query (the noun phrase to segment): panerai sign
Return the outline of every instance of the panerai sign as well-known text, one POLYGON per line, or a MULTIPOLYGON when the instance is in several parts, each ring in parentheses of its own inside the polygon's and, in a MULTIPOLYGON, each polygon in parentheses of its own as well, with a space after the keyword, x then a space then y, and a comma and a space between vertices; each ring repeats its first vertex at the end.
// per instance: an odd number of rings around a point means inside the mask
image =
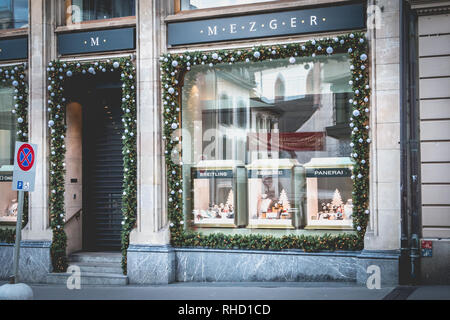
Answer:
POLYGON ((235 17, 183 22, 168 23, 168 43, 171 45, 178 45, 219 41, 246 39, 263 37, 309 33, 317 32, 360 29, 365 28, 365 15, 364 6, 361 2, 357 4, 343 5, 339 6, 270 13, 239 16, 235 17))

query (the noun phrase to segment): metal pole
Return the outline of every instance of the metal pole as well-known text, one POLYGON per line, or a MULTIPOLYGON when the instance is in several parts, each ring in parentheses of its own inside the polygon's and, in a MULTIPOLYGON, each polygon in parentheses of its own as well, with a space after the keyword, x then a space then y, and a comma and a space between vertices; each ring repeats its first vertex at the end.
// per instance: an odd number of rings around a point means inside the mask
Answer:
POLYGON ((18 283, 19 275, 19 262, 20 246, 21 238, 22 220, 23 208, 24 196, 24 192, 22 191, 18 191, 18 210, 16 228, 16 234, 15 245, 13 265, 13 275, 11 281, 12 282, 16 284, 18 283))

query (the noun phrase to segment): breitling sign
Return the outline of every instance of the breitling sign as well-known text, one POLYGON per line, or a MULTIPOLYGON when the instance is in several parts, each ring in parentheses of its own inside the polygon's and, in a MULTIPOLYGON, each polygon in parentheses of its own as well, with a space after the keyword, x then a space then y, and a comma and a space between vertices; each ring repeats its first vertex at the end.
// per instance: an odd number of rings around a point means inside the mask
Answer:
POLYGON ((361 3, 337 6, 270 13, 249 15, 226 18, 210 19, 194 21, 168 23, 168 43, 173 46, 178 45, 234 40, 299 34, 332 31, 356 29, 361 29, 365 27, 365 16, 364 5, 361 3))

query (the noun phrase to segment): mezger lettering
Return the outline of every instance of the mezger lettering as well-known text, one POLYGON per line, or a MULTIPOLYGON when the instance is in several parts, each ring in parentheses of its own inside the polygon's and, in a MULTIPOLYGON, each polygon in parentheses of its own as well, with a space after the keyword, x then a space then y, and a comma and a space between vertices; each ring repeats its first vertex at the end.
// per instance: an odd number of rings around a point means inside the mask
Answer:
MULTIPOLYGON (((237 33, 240 30, 246 30, 249 32, 257 32, 259 28, 263 28, 267 27, 272 30, 277 30, 281 26, 287 26, 291 28, 296 28, 299 26, 296 24, 303 25, 308 22, 310 26, 318 26, 318 19, 316 15, 311 15, 307 20, 300 18, 292 17, 286 21, 280 21, 277 19, 272 19, 265 23, 260 24, 255 21, 248 22, 248 25, 243 24, 239 25, 235 23, 231 23, 228 27, 222 27, 221 31, 233 34, 237 33)), ((206 31, 208 36, 212 36, 217 35, 220 30, 217 25, 212 26, 208 26, 206 31)), ((322 18, 322 22, 326 20, 326 18, 322 18)), ((201 30, 200 33, 204 33, 204 30, 201 30)))

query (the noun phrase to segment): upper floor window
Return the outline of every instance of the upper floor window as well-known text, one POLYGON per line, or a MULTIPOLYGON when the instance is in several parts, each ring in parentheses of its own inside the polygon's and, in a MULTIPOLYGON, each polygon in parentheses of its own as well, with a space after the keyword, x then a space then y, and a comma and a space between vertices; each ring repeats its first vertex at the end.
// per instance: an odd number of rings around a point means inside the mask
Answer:
POLYGON ((28 0, 0 0, 0 29, 7 29, 24 28, 28 26, 28 0))
POLYGON ((174 1, 179 2, 180 10, 192 10, 219 7, 248 4, 255 3, 270 2, 275 0, 176 0, 174 1))
POLYGON ((86 21, 109 19, 122 17, 135 16, 135 0, 66 0, 67 25, 68 24, 78 23, 86 21))

